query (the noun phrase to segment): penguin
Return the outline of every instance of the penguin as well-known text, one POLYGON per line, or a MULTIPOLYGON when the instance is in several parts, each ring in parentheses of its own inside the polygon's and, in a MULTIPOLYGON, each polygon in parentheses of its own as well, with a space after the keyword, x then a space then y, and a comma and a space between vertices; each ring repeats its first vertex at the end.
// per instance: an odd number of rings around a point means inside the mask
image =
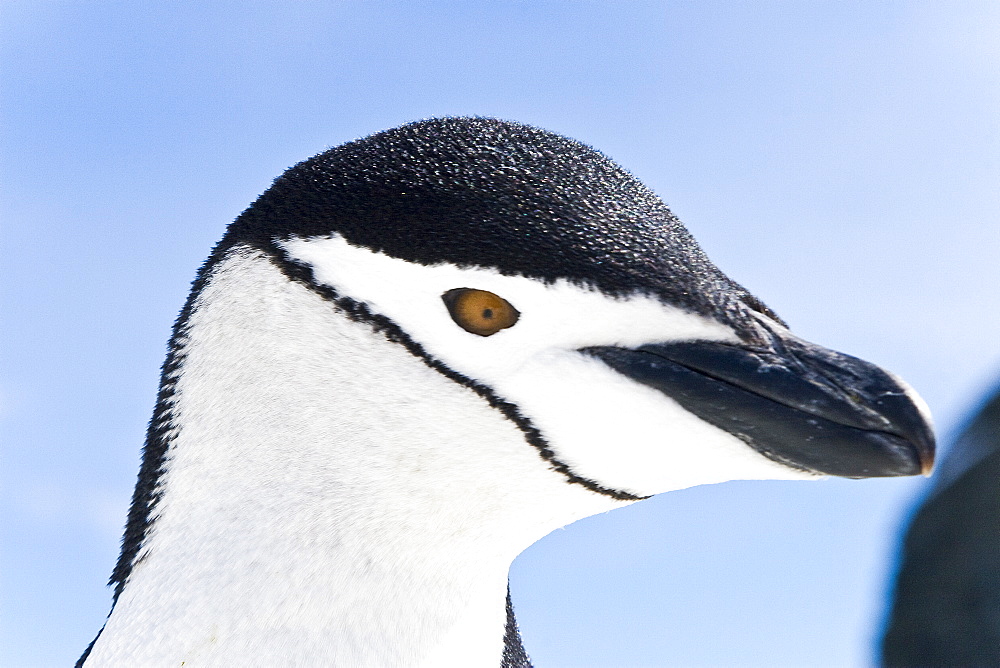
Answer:
POLYGON ((518 632, 507 585, 508 566, 521 551, 557 527, 664 492, 735 479, 797 479, 915 475, 933 466, 934 439, 926 406, 903 381, 876 366, 797 338, 770 308, 715 267, 667 206, 633 176, 590 146, 528 125, 487 118, 444 118, 415 122, 333 148, 290 168, 231 224, 200 270, 173 330, 117 565, 111 614, 77 666, 166 665, 182 666, 529 667, 518 632))

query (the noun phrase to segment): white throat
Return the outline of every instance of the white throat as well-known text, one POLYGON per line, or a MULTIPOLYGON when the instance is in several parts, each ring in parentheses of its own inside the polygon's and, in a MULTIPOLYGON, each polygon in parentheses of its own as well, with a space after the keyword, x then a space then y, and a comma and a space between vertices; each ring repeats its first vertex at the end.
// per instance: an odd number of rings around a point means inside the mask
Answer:
POLYGON ((86 665, 254 665, 425 666, 500 666, 503 644, 507 571, 512 559, 535 540, 573 520, 624 504, 568 482, 549 467, 514 424, 470 390, 450 380, 364 322, 354 322, 319 295, 290 280, 262 253, 242 248, 218 264, 191 313, 172 413, 175 432, 166 460, 155 521, 110 618, 86 665))

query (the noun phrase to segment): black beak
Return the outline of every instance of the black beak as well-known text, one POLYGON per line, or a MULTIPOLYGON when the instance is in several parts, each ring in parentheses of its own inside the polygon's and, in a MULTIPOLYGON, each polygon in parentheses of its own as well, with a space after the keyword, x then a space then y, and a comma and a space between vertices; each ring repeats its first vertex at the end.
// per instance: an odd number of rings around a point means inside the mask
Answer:
POLYGON ((935 441, 928 417, 915 393, 891 374, 868 362, 806 342, 777 327, 761 328, 761 341, 746 345, 711 342, 689 342, 645 345, 635 349, 596 347, 583 349, 628 377, 660 391, 703 420, 734 435, 770 459, 798 469, 850 478, 859 478, 929 474, 934 464, 935 441))

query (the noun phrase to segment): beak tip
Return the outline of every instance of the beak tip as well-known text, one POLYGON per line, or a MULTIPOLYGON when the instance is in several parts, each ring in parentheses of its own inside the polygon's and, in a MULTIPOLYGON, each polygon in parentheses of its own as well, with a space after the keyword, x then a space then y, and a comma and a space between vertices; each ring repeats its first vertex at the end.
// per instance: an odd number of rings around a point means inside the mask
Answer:
MULTIPOLYGON (((915 465, 919 467, 919 474, 926 478, 931 476, 935 467, 936 451, 936 442, 933 419, 929 406, 915 389, 894 373, 884 369, 880 369, 883 380, 882 390, 874 402, 878 409, 892 424, 892 428, 886 430, 909 442, 915 465)), ((910 475, 916 475, 912 468, 910 475)))
POLYGON ((924 422, 921 429, 915 434, 911 431, 908 439, 915 455, 915 462, 919 467, 919 474, 926 478, 931 476, 934 470, 936 461, 936 448, 935 439, 929 423, 924 422))
POLYGON ((921 470, 921 475, 926 478, 931 477, 935 466, 935 459, 933 450, 926 450, 921 452, 920 456, 921 470))

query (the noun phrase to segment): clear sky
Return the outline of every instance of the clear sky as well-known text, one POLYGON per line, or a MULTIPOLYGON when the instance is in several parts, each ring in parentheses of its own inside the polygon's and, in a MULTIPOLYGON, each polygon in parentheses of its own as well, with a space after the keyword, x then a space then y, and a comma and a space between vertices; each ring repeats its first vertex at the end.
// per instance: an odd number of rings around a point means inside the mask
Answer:
MULTIPOLYGON (((762 298, 806 338, 882 364, 905 378, 925 396, 947 436, 1000 373, 1000 3, 891 1, 455 1, 86 2, 7 0, 0 11, 2 86, 0 249, 0 434, 1 666, 70 666, 101 626, 111 601, 105 582, 112 569, 169 330, 200 262, 231 220, 286 167, 325 148, 411 120, 440 115, 489 115, 530 123, 592 144, 632 171, 667 201, 722 269, 762 298)), ((924 480, 828 481, 817 483, 730 483, 669 494, 559 530, 524 553, 513 565, 511 586, 526 645, 538 668, 604 666, 863 666, 871 664, 899 529, 924 480)))

